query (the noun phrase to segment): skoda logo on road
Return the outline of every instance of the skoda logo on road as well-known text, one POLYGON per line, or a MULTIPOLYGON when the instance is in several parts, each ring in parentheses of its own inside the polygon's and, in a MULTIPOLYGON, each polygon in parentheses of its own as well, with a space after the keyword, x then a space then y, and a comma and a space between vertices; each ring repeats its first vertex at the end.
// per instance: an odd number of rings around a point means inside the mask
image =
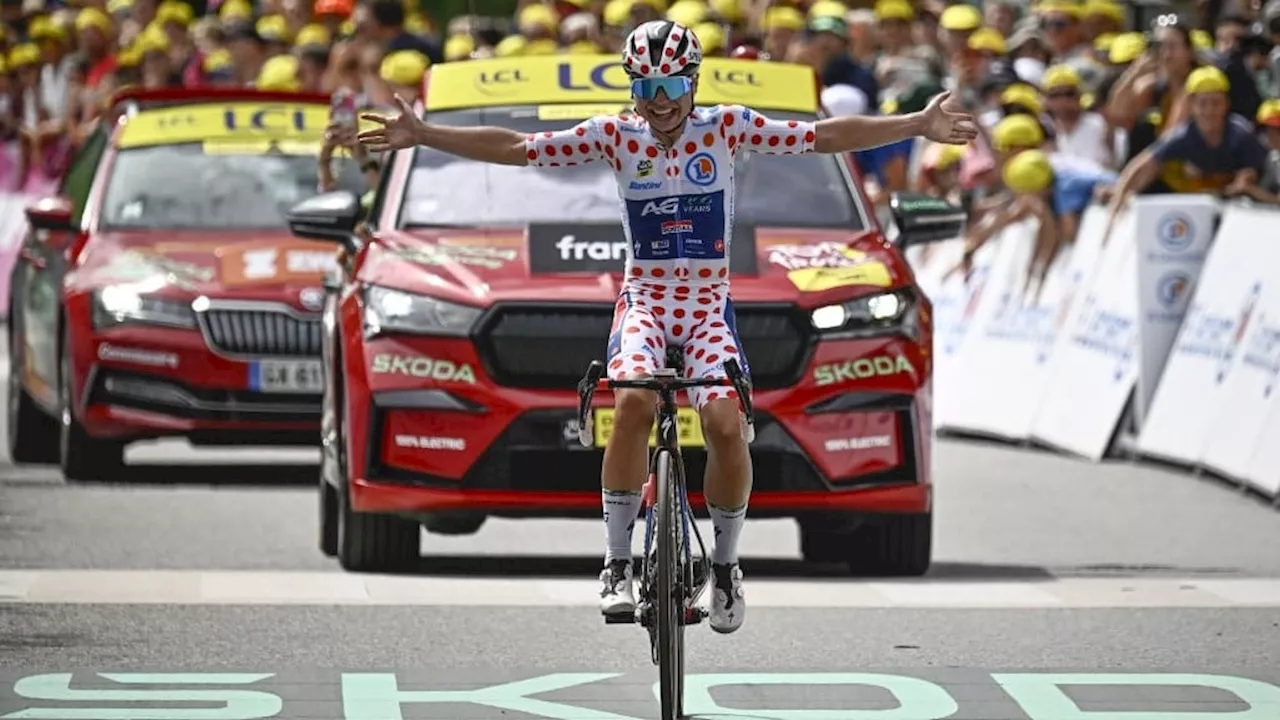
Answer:
POLYGON ((322 310, 324 305, 325 300, 324 289, 315 287, 310 287, 302 290, 299 295, 299 301, 302 306, 308 310, 317 311, 322 310))

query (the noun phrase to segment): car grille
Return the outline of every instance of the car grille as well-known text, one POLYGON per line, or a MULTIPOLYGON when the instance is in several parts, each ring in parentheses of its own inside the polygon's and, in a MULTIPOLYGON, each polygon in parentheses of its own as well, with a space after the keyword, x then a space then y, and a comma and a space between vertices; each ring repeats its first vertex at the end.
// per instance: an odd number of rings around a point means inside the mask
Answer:
POLYGON ((262 309, 220 309, 214 308, 199 313, 201 326, 208 344, 216 351, 235 355, 317 357, 321 354, 322 330, 320 319, 299 317, 284 310, 262 309))
MULTIPOLYGON (((490 375, 501 385, 522 388, 563 389, 574 387, 592 360, 604 359, 613 313, 613 306, 545 306, 498 305, 487 317, 478 332, 478 349, 490 375)), ((786 305, 741 304, 735 306, 737 330, 751 370, 753 385, 758 388, 786 387, 796 381, 806 362, 811 343, 807 318, 797 307, 786 305)))

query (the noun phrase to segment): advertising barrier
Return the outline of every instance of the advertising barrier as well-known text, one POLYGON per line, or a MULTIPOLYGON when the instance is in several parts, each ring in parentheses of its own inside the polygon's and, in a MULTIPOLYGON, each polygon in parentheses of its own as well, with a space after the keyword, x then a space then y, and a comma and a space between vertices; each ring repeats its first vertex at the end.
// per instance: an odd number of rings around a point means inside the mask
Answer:
POLYGON ((1141 350, 1134 405, 1134 423, 1139 430, 1150 406, 1166 360, 1187 310, 1189 299, 1214 237, 1215 225, 1220 213, 1220 202, 1208 195, 1174 195, 1145 198, 1135 207, 1138 252, 1139 346, 1141 350))

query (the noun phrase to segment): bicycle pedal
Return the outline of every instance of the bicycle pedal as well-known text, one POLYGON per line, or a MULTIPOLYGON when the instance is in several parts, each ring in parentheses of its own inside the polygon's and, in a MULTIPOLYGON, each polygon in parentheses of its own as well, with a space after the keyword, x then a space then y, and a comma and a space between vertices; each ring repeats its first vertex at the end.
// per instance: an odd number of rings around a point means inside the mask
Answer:
POLYGON ((634 624, 636 621, 636 615, 634 611, 623 611, 625 612, 607 613, 602 613, 606 624, 634 624))

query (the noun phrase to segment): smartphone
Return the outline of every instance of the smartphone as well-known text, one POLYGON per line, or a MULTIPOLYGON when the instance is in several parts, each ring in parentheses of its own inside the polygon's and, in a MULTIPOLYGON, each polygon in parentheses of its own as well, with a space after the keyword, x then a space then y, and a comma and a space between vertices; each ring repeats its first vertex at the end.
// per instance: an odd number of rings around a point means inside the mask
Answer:
POLYGON ((356 94, 348 89, 338 89, 331 95, 330 123, 344 125, 350 127, 355 127, 357 122, 356 94))

